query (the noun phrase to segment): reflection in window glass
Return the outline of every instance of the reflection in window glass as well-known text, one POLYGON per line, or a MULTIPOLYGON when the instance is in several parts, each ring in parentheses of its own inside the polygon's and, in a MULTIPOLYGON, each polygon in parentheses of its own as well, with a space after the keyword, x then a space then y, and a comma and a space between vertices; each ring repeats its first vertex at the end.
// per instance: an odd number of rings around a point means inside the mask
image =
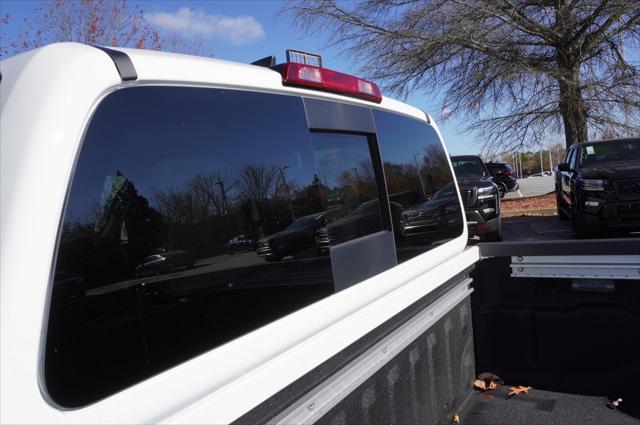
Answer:
POLYGON ((100 104, 89 125, 75 172, 60 235, 45 353, 45 376, 48 393, 59 405, 73 407, 88 404, 242 335, 333 293, 334 289, 328 246, 367 234, 380 226, 367 137, 362 136, 309 133, 301 98, 230 90, 168 87, 133 87, 112 93, 100 104))
POLYGON ((463 228, 462 214, 447 156, 434 129, 425 123, 417 120, 386 112, 374 110, 374 116, 389 198, 396 244, 398 262, 404 261, 462 234, 463 228))
POLYGON ((378 194, 367 136, 312 132, 312 140, 320 185, 326 193, 326 216, 327 226, 319 230, 318 235, 319 246, 325 251, 330 246, 380 231, 382 226, 378 194))

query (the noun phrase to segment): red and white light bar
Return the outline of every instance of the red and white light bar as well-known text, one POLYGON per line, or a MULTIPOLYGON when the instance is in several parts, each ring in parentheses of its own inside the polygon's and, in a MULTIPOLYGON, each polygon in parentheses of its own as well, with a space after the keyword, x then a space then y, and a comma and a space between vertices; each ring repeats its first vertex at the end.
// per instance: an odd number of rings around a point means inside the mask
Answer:
POLYGON ((286 63, 282 65, 281 72, 284 84, 313 88, 320 90, 328 91, 379 103, 383 100, 380 89, 376 84, 360 78, 323 68, 299 63, 286 63))

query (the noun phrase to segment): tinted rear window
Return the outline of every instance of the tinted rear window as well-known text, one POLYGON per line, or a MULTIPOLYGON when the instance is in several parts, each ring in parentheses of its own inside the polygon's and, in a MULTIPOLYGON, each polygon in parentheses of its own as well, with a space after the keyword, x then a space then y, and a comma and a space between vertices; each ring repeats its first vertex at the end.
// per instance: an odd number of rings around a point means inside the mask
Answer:
MULTIPOLYGON (((45 375, 49 393, 58 404, 72 407, 87 404, 244 334, 335 292, 329 254, 317 248, 316 231, 351 215, 356 208, 378 194, 367 178, 372 165, 366 136, 311 134, 307 127, 302 98, 229 90, 164 87, 137 87, 117 91, 104 99, 92 118, 80 154, 64 218, 55 273, 45 359, 45 375), (243 239, 245 234, 254 236, 240 247, 230 241, 243 239)), ((366 230, 354 222, 340 237, 343 242, 379 229, 380 216, 375 210, 366 230)))
POLYGON ((45 352, 45 379, 48 392, 55 402, 68 408, 89 404, 243 335, 383 270, 396 262, 355 274, 343 273, 350 263, 342 258, 355 239, 365 243, 393 230, 406 259, 463 232, 446 157, 432 128, 421 122, 381 112, 375 114, 387 167, 404 167, 397 185, 391 170, 386 179, 393 191, 386 199, 375 134, 309 130, 301 97, 231 90, 178 87, 132 87, 109 94, 99 105, 87 129, 70 190, 59 239, 45 352), (448 226, 439 236, 413 243, 402 238, 401 211, 437 207, 448 226), (409 155, 387 147, 399 143, 411 144, 409 155), (421 178, 415 174, 415 160, 419 163, 421 178))
POLYGON ((598 143, 581 145, 579 148, 579 165, 584 167, 626 162, 636 162, 640 161, 640 140, 636 139, 630 139, 628 140, 620 141, 602 142, 598 143))
POLYGON ((486 163, 488 164, 484 164, 489 168, 491 168, 498 169, 507 170, 511 171, 512 169, 511 165, 506 163, 486 163))
POLYGON ((480 158, 474 157, 451 157, 452 163, 456 176, 461 177, 474 177, 483 176, 486 172, 484 164, 480 158))

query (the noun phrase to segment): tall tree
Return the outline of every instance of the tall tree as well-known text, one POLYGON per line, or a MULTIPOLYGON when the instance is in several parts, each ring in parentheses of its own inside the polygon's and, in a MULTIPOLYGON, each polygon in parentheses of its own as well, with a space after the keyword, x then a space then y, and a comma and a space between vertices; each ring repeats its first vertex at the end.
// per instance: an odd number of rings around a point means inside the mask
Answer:
MULTIPOLYGON (((127 0, 43 0, 33 9, 31 15, 21 22, 15 37, 10 39, 3 33, 1 55, 14 54, 56 42, 73 41, 91 45, 141 48, 158 50, 162 49, 177 52, 199 54, 203 52, 202 43, 198 40, 188 40, 172 33, 163 38, 145 19, 144 13, 139 5, 130 5, 127 0)), ((0 24, 9 24, 9 15, 0 20, 0 24)))
POLYGON ((311 32, 328 31, 333 42, 363 64, 363 71, 397 94, 405 95, 418 89, 430 96, 441 93, 443 116, 462 116, 470 122, 469 128, 478 131, 487 151, 502 151, 527 145, 535 145, 564 131, 566 146, 588 140, 588 134, 616 133, 623 134, 637 133, 640 122, 640 70, 637 59, 640 43, 640 0, 362 0, 354 2, 340 2, 336 0, 310 0, 290 2, 284 10, 293 14, 298 24, 311 32), (636 57, 635 64, 626 56, 630 53, 636 57))

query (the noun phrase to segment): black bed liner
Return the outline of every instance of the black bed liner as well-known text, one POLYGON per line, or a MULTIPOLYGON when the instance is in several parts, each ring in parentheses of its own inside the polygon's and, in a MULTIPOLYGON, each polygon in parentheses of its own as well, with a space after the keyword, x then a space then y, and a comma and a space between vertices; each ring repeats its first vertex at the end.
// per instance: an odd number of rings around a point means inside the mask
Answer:
MULTIPOLYGON (((515 278, 510 275, 510 257, 484 258, 477 264, 474 273, 472 303, 476 373, 492 372, 513 384, 533 386, 531 393, 504 401, 505 392, 493 399, 483 399, 476 392, 464 406, 464 424, 492 423, 527 424, 581 424, 640 423, 640 364, 637 360, 640 349, 640 285, 638 280, 614 280, 609 291, 584 291, 574 288, 571 279, 541 278, 515 278), (623 398, 622 411, 614 411, 606 407, 608 399, 623 398)), ((587 243, 597 253, 620 250, 628 255, 638 247, 625 240, 617 243, 600 240, 600 248, 594 243, 587 243)), ((524 247, 520 255, 534 255, 540 246, 524 247)), ((567 242, 566 248, 581 246, 567 242)), ((509 391, 507 384, 499 391, 509 391)), ((491 257, 500 252, 490 252, 491 257)))
POLYGON ((607 396, 591 396, 531 389, 529 393, 505 399, 509 391, 509 385, 505 385, 497 390, 485 393, 495 396, 491 399, 483 398, 477 391, 468 399, 459 414, 461 424, 467 425, 484 424, 521 424, 525 425, 536 424, 640 424, 640 420, 626 413, 636 407, 639 399, 623 399, 620 410, 612 410, 606 406, 609 401, 607 396))

